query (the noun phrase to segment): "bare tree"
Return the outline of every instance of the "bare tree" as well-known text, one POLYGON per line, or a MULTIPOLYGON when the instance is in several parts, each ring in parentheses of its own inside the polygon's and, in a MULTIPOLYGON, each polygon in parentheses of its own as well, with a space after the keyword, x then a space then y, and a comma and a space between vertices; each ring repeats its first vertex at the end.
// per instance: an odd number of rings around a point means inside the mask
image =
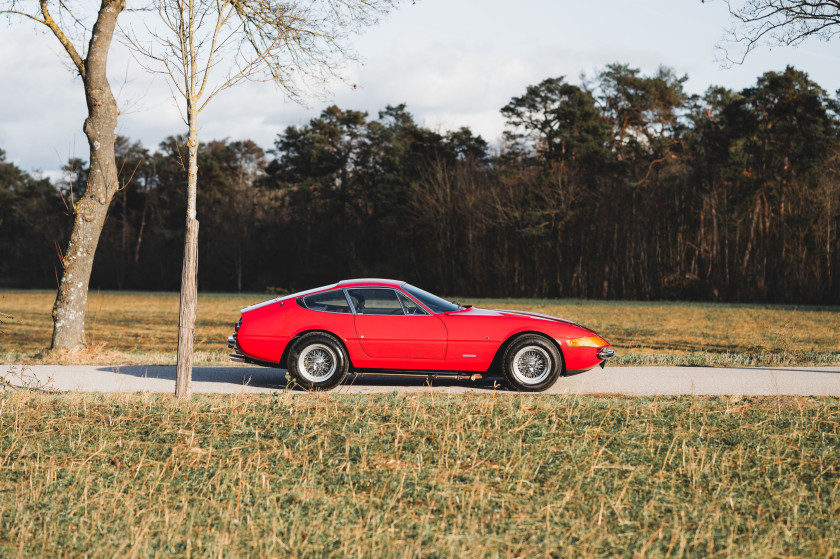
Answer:
POLYGON ((89 144, 90 162, 85 192, 72 206, 74 220, 69 243, 61 258, 63 271, 52 313, 54 324, 52 348, 77 348, 85 345, 84 321, 88 287, 95 253, 110 204, 118 188, 117 171, 114 152, 115 132, 119 110, 106 76, 107 59, 118 18, 125 8, 125 0, 102 0, 96 15, 82 13, 89 6, 60 0, 0 0, 0 13, 44 26, 59 42, 68 56, 74 69, 82 79, 88 111, 83 128, 89 144))
POLYGON ((349 55, 341 43, 351 33, 373 22, 392 7, 396 0, 314 0, 307 1, 258 0, 153 0, 160 19, 161 26, 145 23, 143 31, 129 27, 126 34, 130 43, 142 56, 140 62, 147 70, 167 76, 188 129, 188 171, 186 228, 180 306, 176 397, 187 398, 191 395, 191 377, 195 319, 198 224, 196 214, 198 134, 198 115, 217 94, 246 80, 274 81, 289 96, 298 101, 311 79, 323 83, 334 74, 337 63, 349 55))
MULTIPOLYGON (((735 22, 735 26, 728 30, 725 39, 727 43, 738 45, 741 55, 733 57, 724 45, 717 47, 723 51, 727 62, 742 63, 749 53, 761 44, 794 46, 814 37, 827 42, 834 40, 840 33, 840 0, 747 0, 737 3, 732 0, 725 0, 731 16, 735 22)), ((826 215, 826 269, 832 291, 836 292, 840 284, 840 237, 836 232, 832 241, 831 225, 833 220, 835 231, 840 231, 840 212, 831 210, 831 198, 829 196, 826 215)), ((743 260, 747 262, 749 255, 749 249, 743 260)), ((758 201, 755 215, 758 216, 758 201)))
POLYGON ((724 44, 720 46, 728 62, 741 63, 751 51, 763 43, 781 45, 796 45, 811 37, 816 37, 826 41, 833 40, 840 32, 840 0, 749 0, 742 2, 726 1, 729 11, 737 25, 727 31, 726 43, 737 45, 737 51, 731 54, 724 44))

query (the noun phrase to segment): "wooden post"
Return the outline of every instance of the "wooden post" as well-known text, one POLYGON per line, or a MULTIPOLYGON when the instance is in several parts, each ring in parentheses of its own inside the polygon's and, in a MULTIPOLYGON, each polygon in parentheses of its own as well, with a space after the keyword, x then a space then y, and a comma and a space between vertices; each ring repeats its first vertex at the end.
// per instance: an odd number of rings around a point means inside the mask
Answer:
POLYGON ((199 222, 191 216, 187 216, 183 263, 182 270, 178 341, 175 396, 179 399, 189 399, 191 395, 191 379, 197 296, 198 234, 199 222))

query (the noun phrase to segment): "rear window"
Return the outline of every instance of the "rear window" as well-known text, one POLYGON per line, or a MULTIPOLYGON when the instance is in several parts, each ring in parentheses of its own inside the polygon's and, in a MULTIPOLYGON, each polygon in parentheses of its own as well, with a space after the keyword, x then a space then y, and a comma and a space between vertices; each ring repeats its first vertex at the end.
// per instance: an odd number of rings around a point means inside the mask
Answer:
POLYGON ((343 313, 351 313, 350 307, 344 294, 343 290, 339 289, 306 296, 298 299, 299 304, 304 307, 311 310, 324 312, 343 313))

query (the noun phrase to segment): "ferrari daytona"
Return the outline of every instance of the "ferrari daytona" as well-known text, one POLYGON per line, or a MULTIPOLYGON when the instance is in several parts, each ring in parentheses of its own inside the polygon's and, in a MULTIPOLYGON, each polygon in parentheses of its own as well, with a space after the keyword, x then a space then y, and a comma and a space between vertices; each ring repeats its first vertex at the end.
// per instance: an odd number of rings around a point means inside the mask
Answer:
POLYGON ((228 342, 233 360, 287 369, 300 386, 307 389, 329 389, 339 384, 349 372, 452 375, 477 379, 489 376, 503 376, 511 388, 522 391, 542 391, 552 386, 560 376, 582 372, 604 364, 614 353, 609 343, 593 331, 564 319, 532 312, 483 309, 451 302, 401 281, 377 279, 356 279, 280 297, 244 308, 228 342))

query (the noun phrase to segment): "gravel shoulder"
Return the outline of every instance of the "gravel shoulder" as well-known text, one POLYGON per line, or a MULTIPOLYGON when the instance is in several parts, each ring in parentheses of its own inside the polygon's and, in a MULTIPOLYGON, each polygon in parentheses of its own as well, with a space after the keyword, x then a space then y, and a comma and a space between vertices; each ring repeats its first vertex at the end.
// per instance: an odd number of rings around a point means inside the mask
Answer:
MULTIPOLYGON (((617 394, 642 396, 663 395, 733 395, 756 396, 791 395, 840 397, 840 367, 735 368, 687 367, 608 367, 560 379, 547 393, 552 394, 617 394)), ((64 391, 124 393, 147 392, 161 393, 174 392, 175 366, 93 366, 23 365, 4 364, 0 370, 11 383, 19 386, 29 382, 64 391)), ((455 394, 462 393, 484 393, 496 390, 506 391, 497 378, 478 381, 458 380, 446 378, 408 377, 365 374, 348 377, 333 393, 367 394, 395 392, 411 393, 426 392, 455 394)), ((193 392, 198 393, 267 393, 287 390, 283 370, 259 367, 232 366, 228 367, 193 367, 193 392)))

